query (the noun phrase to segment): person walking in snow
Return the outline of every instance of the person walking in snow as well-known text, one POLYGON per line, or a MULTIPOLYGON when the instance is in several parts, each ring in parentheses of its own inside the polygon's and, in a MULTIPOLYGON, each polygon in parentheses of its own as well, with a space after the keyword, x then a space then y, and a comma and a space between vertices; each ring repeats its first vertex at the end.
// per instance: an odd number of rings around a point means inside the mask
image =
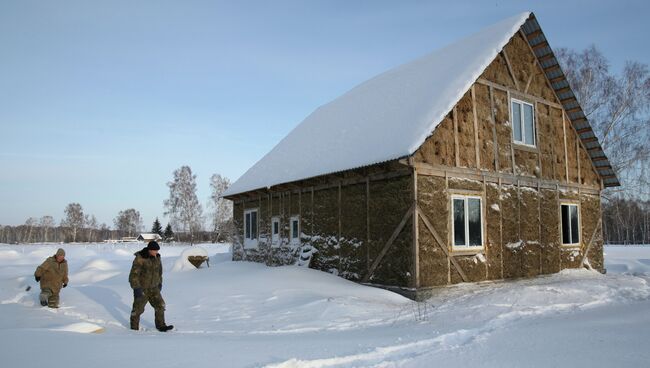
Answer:
POLYGON ((40 304, 52 308, 59 308, 59 294, 61 289, 66 287, 68 283, 68 266, 65 257, 65 251, 59 247, 54 256, 48 257, 36 270, 34 274, 36 282, 40 282, 41 292, 39 296, 40 304))
POLYGON ((171 330, 174 325, 166 325, 164 316, 165 308, 165 302, 161 295, 162 285, 162 264, 158 253, 160 248, 157 242, 151 240, 146 247, 135 253, 135 258, 129 276, 129 282, 134 294, 134 300, 130 318, 130 328, 133 330, 139 330, 139 325, 140 317, 147 303, 151 304, 154 309, 155 319, 155 326, 159 331, 164 332, 171 330))

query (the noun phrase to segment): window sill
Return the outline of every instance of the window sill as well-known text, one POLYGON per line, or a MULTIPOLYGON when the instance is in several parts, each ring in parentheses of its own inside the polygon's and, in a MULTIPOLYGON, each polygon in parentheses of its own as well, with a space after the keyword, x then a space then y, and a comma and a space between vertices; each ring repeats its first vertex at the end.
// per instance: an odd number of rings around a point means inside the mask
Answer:
POLYGON ((535 153, 539 153, 539 148, 536 146, 527 145, 522 143, 513 142, 513 148, 517 150, 526 151, 535 153))
POLYGON ((575 248, 579 249, 581 248, 581 244, 577 243, 579 244, 561 244, 562 248, 570 249, 575 248))
POLYGON ((459 248, 452 248, 451 255, 456 256, 471 255, 475 255, 480 253, 484 253, 485 248, 483 247, 476 247, 475 249, 459 248))

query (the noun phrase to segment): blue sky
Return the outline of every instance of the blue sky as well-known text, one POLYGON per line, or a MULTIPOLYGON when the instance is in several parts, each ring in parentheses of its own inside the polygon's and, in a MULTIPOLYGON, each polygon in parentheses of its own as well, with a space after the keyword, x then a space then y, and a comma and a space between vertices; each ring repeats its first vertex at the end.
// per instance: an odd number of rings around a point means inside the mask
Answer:
POLYGON ((188 164, 197 175, 199 199, 205 204, 209 195, 209 177, 215 172, 236 180, 314 109, 377 74, 443 46, 499 20, 527 10, 534 11, 553 47, 582 48, 595 43, 619 70, 627 59, 650 64, 648 45, 650 2, 644 1, 306 1, 49 1, 3 0, 0 6, 0 224, 19 225, 31 216, 52 215, 59 222, 68 203, 79 202, 85 210, 109 225, 120 210, 134 208, 140 211, 147 229, 157 215, 163 220, 163 201, 168 195, 167 182, 176 168, 188 164))

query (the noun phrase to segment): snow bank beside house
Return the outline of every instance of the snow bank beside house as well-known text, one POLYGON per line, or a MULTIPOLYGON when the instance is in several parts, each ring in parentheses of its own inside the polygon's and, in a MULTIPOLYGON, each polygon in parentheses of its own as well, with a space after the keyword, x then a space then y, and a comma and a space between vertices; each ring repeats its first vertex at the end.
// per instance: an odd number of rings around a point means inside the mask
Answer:
MULTIPOLYGON (((211 260, 211 266, 188 272, 170 272, 186 253, 188 247, 162 245, 161 254, 165 271, 162 293, 167 305, 166 320, 178 328, 164 335, 155 330, 152 310, 148 305, 141 321, 142 331, 134 332, 127 328, 133 293, 128 284, 128 275, 134 254, 143 244, 115 247, 109 244, 65 245, 71 274, 80 276, 61 293, 61 309, 54 310, 40 307, 37 302, 38 288, 31 275, 42 259, 32 255, 40 246, 0 245, 0 250, 21 256, 0 258, 0 344, 3 348, 3 366, 40 367, 49 363, 49 357, 57 355, 57 364, 68 368, 85 367, 91 362, 94 368, 109 367, 135 368, 141 363, 142 351, 152 351, 156 367, 213 367, 216 361, 230 367, 410 367, 459 366, 469 362, 482 367, 615 366, 644 366, 650 359, 645 343, 650 337, 650 247, 605 247, 607 275, 585 270, 565 270, 558 274, 525 280, 463 284, 443 288, 427 302, 416 303, 389 291, 360 285, 326 273, 296 266, 269 267, 256 263, 230 261, 230 246, 226 244, 201 244, 211 260), (87 335, 98 328, 103 328, 105 333, 87 335), (33 346, 39 346, 39 354, 33 354, 33 346), (107 272, 118 273, 106 279, 107 272)), ((50 247, 39 254, 52 254, 50 247)))

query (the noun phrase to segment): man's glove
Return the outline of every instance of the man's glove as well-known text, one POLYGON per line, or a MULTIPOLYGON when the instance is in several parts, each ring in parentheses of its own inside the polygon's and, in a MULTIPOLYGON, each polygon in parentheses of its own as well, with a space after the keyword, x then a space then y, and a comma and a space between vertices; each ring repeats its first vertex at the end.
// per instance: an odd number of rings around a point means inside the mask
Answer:
POLYGON ((35 278, 36 282, 40 282, 40 280, 41 278, 37 276, 35 276, 35 278))
POLYGON ((162 284, 161 282, 158 286, 159 291, 163 290, 162 289, 162 284))
POLYGON ((65 283, 61 286, 64 288, 67 287, 67 283, 65 283))
POLYGON ((144 294, 142 288, 135 288, 134 291, 134 296, 135 298, 139 298, 143 296, 144 296, 144 294))

